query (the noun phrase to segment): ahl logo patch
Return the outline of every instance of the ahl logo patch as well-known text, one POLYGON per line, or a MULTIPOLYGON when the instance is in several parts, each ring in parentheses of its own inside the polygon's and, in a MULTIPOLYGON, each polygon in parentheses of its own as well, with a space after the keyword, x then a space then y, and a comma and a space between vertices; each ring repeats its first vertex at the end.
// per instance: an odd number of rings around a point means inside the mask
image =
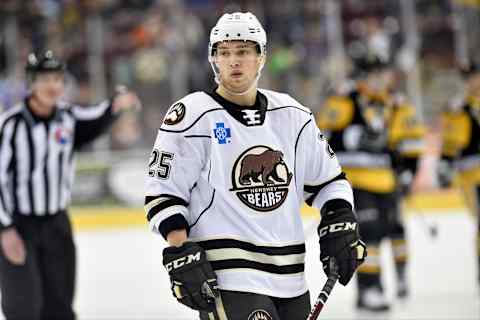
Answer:
POLYGON ((275 150, 267 146, 260 145, 250 148, 241 154, 235 162, 232 172, 232 183, 233 187, 229 190, 234 192, 243 203, 254 210, 264 212, 273 210, 279 207, 287 197, 289 185, 293 175, 289 170, 283 159, 284 155, 281 151, 275 150))
POLYGON ((272 318, 267 311, 260 309, 252 312, 249 316, 247 320, 272 320, 272 318))
POLYGON ((173 125, 177 124, 182 121, 185 116, 186 110, 185 106, 183 103, 179 102, 175 104, 168 110, 166 117, 165 115, 164 123, 167 125, 173 125))

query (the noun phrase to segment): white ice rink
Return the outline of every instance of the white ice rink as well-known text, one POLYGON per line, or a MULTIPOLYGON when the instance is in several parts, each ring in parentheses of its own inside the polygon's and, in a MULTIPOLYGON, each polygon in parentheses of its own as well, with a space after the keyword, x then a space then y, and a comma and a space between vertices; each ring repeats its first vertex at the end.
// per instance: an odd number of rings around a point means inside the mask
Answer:
MULTIPOLYGON (((410 272, 411 297, 408 301, 396 303, 391 311, 375 317, 368 314, 357 314, 354 309, 355 293, 355 280, 347 287, 341 287, 338 283, 319 319, 480 319, 480 295, 477 285, 477 274, 474 250, 474 220, 464 213, 452 213, 429 215, 424 218, 413 216, 407 219, 407 228, 411 261, 410 272), (426 225, 436 223, 438 230, 438 237, 432 240, 426 231, 426 225)), ((165 244, 161 237, 152 234, 145 228, 138 228, 103 231, 77 232, 76 239, 78 254, 78 269, 77 290, 75 306, 79 319, 198 319, 195 313, 177 303, 171 295, 167 275, 161 264, 161 253, 165 244)), ((307 243, 307 261, 306 272, 313 299, 318 293, 325 280, 318 258, 318 239, 311 225, 314 221, 306 219, 307 243)), ((388 295, 393 298, 392 264, 388 259, 391 255, 386 242, 384 248, 387 268, 385 278, 388 295)))

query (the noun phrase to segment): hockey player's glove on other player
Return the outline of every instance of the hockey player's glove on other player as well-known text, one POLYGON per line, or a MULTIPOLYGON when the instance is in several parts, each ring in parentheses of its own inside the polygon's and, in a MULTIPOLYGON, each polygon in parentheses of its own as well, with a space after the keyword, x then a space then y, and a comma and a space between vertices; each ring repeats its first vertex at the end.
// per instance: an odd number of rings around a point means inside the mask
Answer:
POLYGON ((206 253, 199 245, 193 242, 186 242, 180 247, 168 247, 163 250, 163 263, 169 274, 171 282, 171 287, 174 297, 181 303, 195 310, 209 311, 213 309, 215 304, 215 299, 218 295, 217 282, 217 278, 210 264, 206 258, 206 253))
POLYGON ((367 254, 365 244, 360 240, 358 223, 349 203, 345 200, 335 199, 327 202, 322 209, 322 218, 318 230, 320 246, 320 257, 325 274, 329 275, 329 261, 331 257, 335 258, 337 264, 339 276, 339 282, 345 286, 351 279, 356 269, 365 259, 367 254))

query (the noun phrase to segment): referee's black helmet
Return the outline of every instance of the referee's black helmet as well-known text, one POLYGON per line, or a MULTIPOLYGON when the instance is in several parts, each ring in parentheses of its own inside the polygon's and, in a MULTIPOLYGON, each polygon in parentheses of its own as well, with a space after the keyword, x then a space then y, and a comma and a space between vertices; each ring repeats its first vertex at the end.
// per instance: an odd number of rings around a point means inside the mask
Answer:
POLYGON ((59 72, 63 73, 65 70, 65 64, 61 60, 54 56, 52 51, 49 50, 44 53, 38 56, 33 53, 29 54, 26 65, 25 69, 28 77, 33 80, 36 74, 48 72, 59 72))

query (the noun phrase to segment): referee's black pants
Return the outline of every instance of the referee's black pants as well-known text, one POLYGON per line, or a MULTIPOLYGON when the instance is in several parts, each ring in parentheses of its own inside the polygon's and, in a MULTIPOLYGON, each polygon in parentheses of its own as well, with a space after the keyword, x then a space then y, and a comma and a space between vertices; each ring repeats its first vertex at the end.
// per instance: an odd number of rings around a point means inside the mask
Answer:
POLYGON ((2 250, 0 248, 0 276, 1 304, 3 312, 7 320, 18 319, 74 319, 75 315, 72 307, 75 279, 75 247, 69 217, 64 211, 55 215, 44 217, 33 217, 14 215, 14 223, 26 246, 26 261, 24 265, 19 266, 11 264, 6 258, 2 250))

